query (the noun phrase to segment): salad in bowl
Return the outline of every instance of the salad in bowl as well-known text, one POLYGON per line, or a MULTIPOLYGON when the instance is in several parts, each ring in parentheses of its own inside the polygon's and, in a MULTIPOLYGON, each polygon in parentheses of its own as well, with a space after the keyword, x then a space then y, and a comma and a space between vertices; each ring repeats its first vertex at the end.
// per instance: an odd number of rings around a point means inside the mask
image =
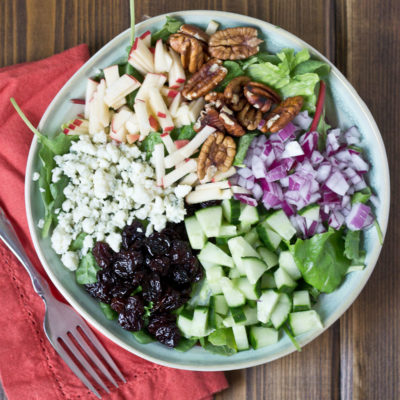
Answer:
POLYGON ((374 229, 382 242, 382 235, 375 214, 380 200, 369 185, 370 163, 364 152, 363 137, 355 125, 342 129, 329 125, 325 114, 330 67, 326 62, 312 58, 308 49, 283 48, 276 52, 266 50, 265 37, 252 25, 221 26, 216 18, 204 26, 168 15, 162 28, 141 32, 116 63, 99 68, 86 80, 85 97, 69 99, 77 114, 63 123, 59 134, 50 139, 32 126, 14 101, 14 106, 38 137, 41 167, 32 174, 34 190, 40 191, 45 211, 37 226, 70 275, 84 290, 84 296, 94 298, 106 317, 118 329, 128 331, 139 344, 146 345, 155 341, 169 348, 184 352, 202 348, 214 354, 229 356, 273 346, 288 337, 298 350, 304 334, 323 331, 325 318, 318 310, 320 298, 339 289, 349 273, 362 274, 366 263, 365 232, 374 229))

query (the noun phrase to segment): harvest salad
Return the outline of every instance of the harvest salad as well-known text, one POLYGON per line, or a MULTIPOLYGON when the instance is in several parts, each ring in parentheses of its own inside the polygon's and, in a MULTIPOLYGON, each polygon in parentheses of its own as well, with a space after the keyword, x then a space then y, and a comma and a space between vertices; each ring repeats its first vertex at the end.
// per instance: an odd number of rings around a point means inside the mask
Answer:
POLYGON ((324 99, 329 66, 311 58, 307 50, 284 49, 275 55, 262 50, 263 39, 253 27, 233 27, 221 29, 217 21, 210 21, 205 30, 168 16, 164 27, 156 32, 147 31, 133 41, 125 62, 109 66, 87 81, 85 99, 70 99, 81 107, 81 112, 62 126, 62 132, 50 139, 32 126, 12 98, 13 105, 39 139, 42 169, 32 175, 42 195, 46 215, 38 224, 66 268, 75 272, 76 281, 99 302, 106 317, 115 320, 141 343, 156 341, 184 352, 198 343, 210 352, 227 355, 252 348, 256 349, 276 343, 285 333, 299 349, 295 336, 324 327, 314 307, 320 293, 330 293, 340 286, 346 274, 364 269, 363 231, 373 225, 380 231, 372 210, 379 202, 368 186, 366 178, 370 166, 363 156, 361 137, 355 126, 343 131, 329 126, 325 119, 324 99))

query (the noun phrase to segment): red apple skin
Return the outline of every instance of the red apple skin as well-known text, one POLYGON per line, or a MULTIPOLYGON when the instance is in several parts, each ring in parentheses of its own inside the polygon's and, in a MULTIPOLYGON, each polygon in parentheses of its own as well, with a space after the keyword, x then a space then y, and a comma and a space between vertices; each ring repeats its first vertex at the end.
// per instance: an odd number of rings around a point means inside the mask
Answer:
POLYGON ((149 122, 151 127, 156 131, 159 129, 159 125, 158 122, 154 116, 150 115, 149 118, 149 122))
POLYGON ((179 149, 185 146, 186 145, 191 141, 187 140, 177 140, 175 141, 174 142, 174 143, 177 149, 179 149))
POLYGON ((161 112, 157 112, 157 116, 161 118, 166 118, 166 114, 161 112))

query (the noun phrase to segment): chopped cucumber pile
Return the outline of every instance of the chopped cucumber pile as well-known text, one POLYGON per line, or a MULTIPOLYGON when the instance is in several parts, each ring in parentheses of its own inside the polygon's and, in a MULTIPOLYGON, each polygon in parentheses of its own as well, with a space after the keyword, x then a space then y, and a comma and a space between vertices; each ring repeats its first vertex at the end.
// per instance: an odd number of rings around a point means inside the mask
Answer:
MULTIPOLYGON (((184 221, 191 247, 199 251, 198 258, 205 271, 205 277, 189 302, 178 312, 177 323, 184 337, 191 340, 198 339, 205 349, 218 354, 231 355, 239 351, 260 348, 276 343, 285 331, 292 338, 314 329, 323 328, 319 315, 312 309, 315 293, 315 289, 305 283, 290 249, 289 241, 295 234, 295 230, 282 209, 261 217, 256 207, 241 204, 238 200, 229 199, 223 201, 221 205, 202 209, 184 221)), ((312 216, 315 210, 304 210, 312 216)))

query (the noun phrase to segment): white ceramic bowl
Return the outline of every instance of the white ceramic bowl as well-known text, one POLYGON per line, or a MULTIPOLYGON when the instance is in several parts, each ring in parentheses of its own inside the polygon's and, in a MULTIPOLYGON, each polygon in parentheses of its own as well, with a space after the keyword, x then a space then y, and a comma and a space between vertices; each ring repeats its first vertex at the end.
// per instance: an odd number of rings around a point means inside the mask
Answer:
MULTIPOLYGON (((50 239, 42 240, 37 223, 44 213, 37 184, 32 182, 32 173, 40 168, 37 139, 33 138, 26 170, 25 192, 26 208, 30 231, 37 253, 45 269, 53 283, 73 307, 98 330, 110 339, 132 353, 159 364, 175 368, 210 371, 217 370, 229 370, 250 367, 271 361, 293 352, 295 348, 285 335, 276 344, 256 351, 250 350, 227 357, 211 354, 196 346, 185 354, 167 348, 158 343, 144 345, 137 343, 130 333, 124 330, 114 321, 109 321, 105 318, 96 301, 87 294, 75 281, 74 274, 63 267, 58 257, 51 248, 50 239)), ((384 235, 387 227, 390 193, 388 164, 384 145, 377 126, 369 110, 345 77, 324 57, 312 47, 295 36, 282 29, 263 21, 245 16, 223 12, 197 10, 172 13, 188 22, 205 27, 212 18, 221 23, 222 27, 253 26, 258 28, 269 52, 276 52, 285 47, 293 48, 297 51, 307 47, 314 58, 320 59, 330 64, 332 69, 329 78, 327 104, 327 115, 332 125, 345 129, 355 124, 362 134, 362 145, 373 168, 369 174, 369 180, 380 201, 376 214, 384 235)), ((57 132, 61 124, 74 116, 76 111, 68 99, 84 97, 86 79, 96 74, 99 69, 115 63, 123 58, 126 48, 129 43, 129 29, 119 35, 100 50, 68 81, 51 103, 43 116, 38 128, 44 132, 57 132)), ((365 270, 349 274, 338 290, 328 295, 321 295, 316 307, 321 316, 325 329, 335 322, 354 301, 368 280, 377 261, 381 248, 374 229, 370 229, 366 234, 367 266, 365 270)), ((138 35, 150 29, 154 31, 164 24, 165 16, 158 16, 140 23, 135 27, 138 35)), ((306 333, 298 338, 300 345, 304 346, 318 336, 323 330, 306 333)))

